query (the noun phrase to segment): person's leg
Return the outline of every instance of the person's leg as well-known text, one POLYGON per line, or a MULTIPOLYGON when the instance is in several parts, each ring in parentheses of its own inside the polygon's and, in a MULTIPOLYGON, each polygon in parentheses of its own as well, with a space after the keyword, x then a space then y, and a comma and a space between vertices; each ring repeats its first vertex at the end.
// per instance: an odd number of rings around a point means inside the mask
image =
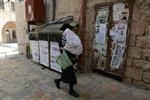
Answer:
POLYGON ((79 97, 79 95, 74 89, 74 85, 73 84, 69 84, 70 89, 69 94, 75 97, 79 97))
POLYGON ((61 78, 59 79, 55 79, 54 81, 56 85, 57 88, 60 89, 60 83, 62 79, 61 78))
POLYGON ((72 88, 74 88, 72 84, 69 84, 70 90, 71 91, 75 90, 72 88))

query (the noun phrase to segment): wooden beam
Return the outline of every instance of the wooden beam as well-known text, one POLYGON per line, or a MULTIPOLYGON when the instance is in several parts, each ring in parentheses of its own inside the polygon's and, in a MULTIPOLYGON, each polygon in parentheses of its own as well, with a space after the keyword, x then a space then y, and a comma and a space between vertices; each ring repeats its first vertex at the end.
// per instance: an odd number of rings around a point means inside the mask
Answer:
POLYGON ((85 36, 86 32, 86 14, 87 4, 87 0, 82 0, 81 3, 81 8, 79 22, 80 20, 79 25, 79 30, 80 36, 83 46, 84 50, 80 58, 80 66, 84 66, 85 64, 85 58, 84 60, 85 56, 85 51, 84 53, 85 49, 85 44, 86 46, 85 40, 86 34, 85 36))

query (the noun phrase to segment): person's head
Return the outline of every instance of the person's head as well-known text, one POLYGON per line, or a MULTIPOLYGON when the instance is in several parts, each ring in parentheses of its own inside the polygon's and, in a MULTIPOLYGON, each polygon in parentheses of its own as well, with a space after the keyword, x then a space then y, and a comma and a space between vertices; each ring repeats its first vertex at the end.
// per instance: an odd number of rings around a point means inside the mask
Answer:
POLYGON ((63 24, 61 28, 59 29, 63 31, 65 31, 68 27, 71 31, 73 28, 70 24, 66 23, 64 24, 63 24))

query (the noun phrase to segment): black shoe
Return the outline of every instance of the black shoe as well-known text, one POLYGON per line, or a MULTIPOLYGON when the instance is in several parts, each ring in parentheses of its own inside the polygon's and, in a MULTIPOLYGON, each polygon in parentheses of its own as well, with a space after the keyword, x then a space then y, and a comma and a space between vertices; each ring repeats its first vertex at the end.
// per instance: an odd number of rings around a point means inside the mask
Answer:
POLYGON ((60 84, 59 80, 55 79, 54 81, 56 85, 57 88, 60 89, 60 84))
POLYGON ((79 97, 80 96, 76 91, 72 90, 73 91, 69 91, 69 94, 75 97, 79 97))

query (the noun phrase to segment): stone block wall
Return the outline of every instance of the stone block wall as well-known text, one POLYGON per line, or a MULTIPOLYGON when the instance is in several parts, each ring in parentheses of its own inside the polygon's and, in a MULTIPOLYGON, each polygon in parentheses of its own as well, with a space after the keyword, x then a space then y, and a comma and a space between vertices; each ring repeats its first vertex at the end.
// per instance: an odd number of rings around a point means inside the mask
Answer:
MULTIPOLYGON (((126 66, 125 75, 124 81, 129 83, 143 88, 150 89, 150 1, 148 0, 135 0, 134 7, 133 5, 132 22, 130 28, 130 34, 129 41, 128 54, 126 66)), ((94 68, 94 64, 93 51, 92 47, 93 47, 94 29, 94 23, 95 25, 94 18, 94 5, 99 3, 114 2, 118 0, 93 0, 95 1, 88 0, 87 7, 87 16, 86 22, 87 20, 86 27, 87 27, 86 32, 86 46, 85 50, 86 54, 86 59, 85 57, 86 63, 85 68, 88 69, 94 68), (93 61, 90 60, 92 59, 93 61)))
POLYGON ((68 16, 74 16, 74 18, 78 20, 79 19, 80 11, 81 0, 57 0, 56 3, 56 19, 57 19, 68 16))
POLYGON ((16 27, 17 37, 18 45, 19 53, 22 54, 26 55, 26 47, 29 40, 28 39, 27 29, 27 25, 25 13, 25 2, 20 3, 16 2, 15 5, 16 12, 15 10, 16 14, 16 27))
POLYGON ((137 86, 143 87, 149 89, 150 89, 150 1, 148 0, 135 0, 134 6, 133 9, 132 20, 130 32, 129 44, 128 53, 126 69, 125 75, 126 77, 125 81, 129 81, 128 82, 137 86))

